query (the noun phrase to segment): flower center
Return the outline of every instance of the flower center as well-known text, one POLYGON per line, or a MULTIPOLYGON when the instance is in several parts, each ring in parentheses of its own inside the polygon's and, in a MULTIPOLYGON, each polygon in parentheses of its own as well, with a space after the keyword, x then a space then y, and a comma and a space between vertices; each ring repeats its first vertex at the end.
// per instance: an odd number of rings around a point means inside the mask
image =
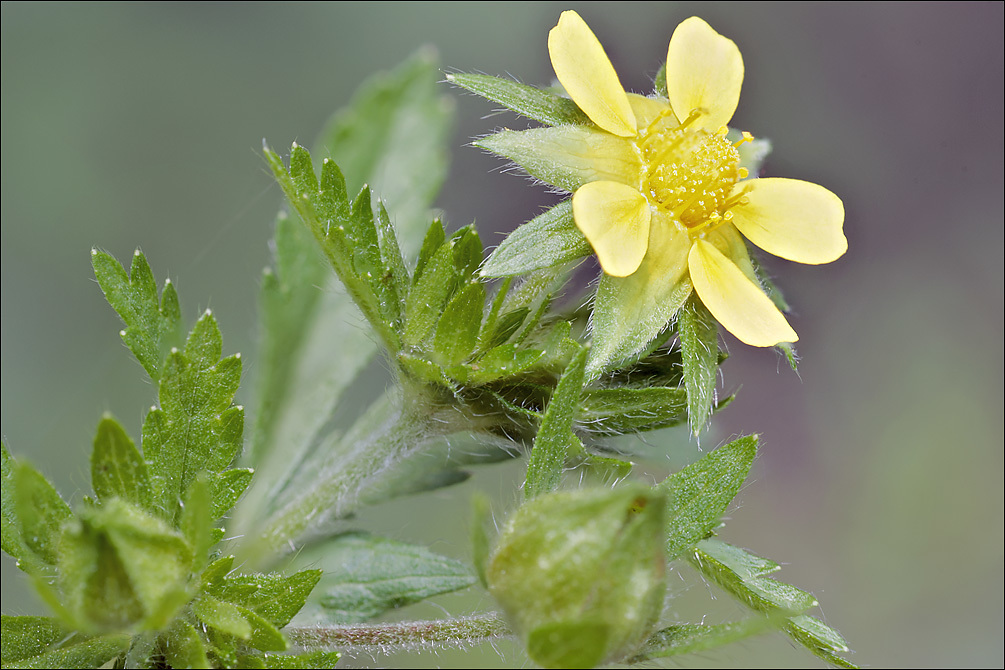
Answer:
MULTIPOLYGON (((686 226, 694 236, 708 224, 712 225, 731 218, 727 210, 738 198, 729 198, 737 181, 747 176, 747 171, 739 166, 740 155, 735 146, 726 137, 726 127, 713 133, 700 129, 694 130, 687 128, 699 115, 693 114, 680 125, 668 127, 660 119, 640 134, 638 145, 642 154, 644 167, 642 191, 651 205, 668 213, 686 226)), ((740 143, 750 138, 746 133, 740 143)))

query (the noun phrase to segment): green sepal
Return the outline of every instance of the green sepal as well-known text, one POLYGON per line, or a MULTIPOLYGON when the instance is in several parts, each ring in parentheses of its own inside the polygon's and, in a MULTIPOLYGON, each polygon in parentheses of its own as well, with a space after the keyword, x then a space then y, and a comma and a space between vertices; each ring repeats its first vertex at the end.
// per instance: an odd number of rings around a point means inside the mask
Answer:
POLYGON ((208 657, 205 643, 194 626, 183 619, 176 619, 165 635, 163 648, 164 660, 168 667, 175 668, 212 668, 208 657))
POLYGON ((486 331, 483 343, 484 349, 490 349, 500 345, 506 342, 518 331, 525 321, 529 313, 528 307, 523 307, 507 312, 497 319, 495 327, 490 331, 486 331))
POLYGON ((434 345, 434 357, 442 366, 449 366, 459 364, 471 355, 477 343, 485 302, 484 286, 480 283, 471 283, 459 290, 447 303, 439 320, 433 341, 434 345))
POLYGON ((559 485, 571 442, 570 437, 575 438, 571 431, 583 386, 587 351, 584 347, 574 357, 560 379, 546 409, 528 461, 524 495, 527 501, 543 493, 554 491, 559 485))
POLYGON ((692 431, 696 436, 705 427, 711 414, 715 398, 715 388, 718 369, 718 323, 701 301, 696 294, 692 294, 679 311, 677 317, 677 326, 680 343, 684 386, 686 390, 688 412, 692 431))
POLYGON ((653 386, 642 388, 611 388, 589 389, 584 392, 576 419, 577 427, 594 434, 605 436, 611 436, 648 431, 677 425, 686 420, 686 392, 681 389, 653 386))
POLYGON ((602 620, 574 619, 575 620, 551 622, 539 626, 529 633, 527 639, 527 651, 529 656, 544 668, 592 668, 602 664, 607 656, 612 626, 602 620))
POLYGON ((341 657, 341 653, 334 651, 323 651, 319 650, 296 655, 276 654, 265 654, 264 667, 277 670, 298 670, 303 669, 334 670, 341 657))
POLYGON ((678 557, 711 533, 719 524, 722 516, 746 479, 756 454, 758 439, 756 435, 744 437, 722 446, 664 480, 657 487, 670 493, 667 518, 667 556, 672 560, 678 557))
POLYGON ((731 127, 726 137, 729 142, 735 145, 740 157, 738 166, 746 169, 749 174, 748 179, 757 178, 760 173, 763 163, 772 150, 771 140, 760 138, 746 141, 739 143, 743 136, 740 130, 731 127))
POLYGON ((492 101, 496 102, 528 118, 550 125, 572 124, 592 126, 590 119, 571 99, 559 96, 551 92, 502 78, 486 75, 463 73, 446 74, 447 81, 492 101))
MULTIPOLYGON (((58 547, 64 524, 74 516, 69 508, 46 478, 29 464, 22 461, 14 463, 15 507, 22 541, 32 554, 31 558, 26 556, 24 569, 31 574, 38 574, 29 569, 29 565, 36 570, 42 567, 38 562, 50 566, 56 565, 59 559, 58 547)), ((20 561, 22 557, 16 556, 20 561)))
POLYGON ((784 627, 785 632, 795 641, 801 644, 812 653, 831 665, 841 668, 858 668, 855 664, 837 655, 839 653, 846 653, 850 651, 846 642, 839 632, 813 617, 806 615, 801 615, 790 618, 784 627))
POLYGON ((453 249, 454 263, 460 283, 466 282, 472 279, 483 259, 483 246, 476 230, 472 224, 458 229, 450 238, 450 243, 453 249))
POLYGON ((621 278, 603 274, 599 283, 591 319, 593 345, 587 367, 587 378, 593 379, 608 371, 621 367, 635 359, 660 339, 693 290, 686 269, 686 263, 680 267, 659 267, 644 262, 633 275, 621 278))
MULTIPOLYGON (((289 576, 274 574, 240 575, 218 579, 206 587, 207 592, 216 597, 252 611, 277 629, 286 626, 292 618, 303 606, 307 598, 323 575, 321 570, 312 569, 301 571, 289 576)), ((253 628, 257 625, 254 620, 248 619, 253 628)), ((256 648, 267 650, 265 646, 256 648)))
POLYGON ((440 366, 420 357, 410 355, 404 352, 400 352, 397 357, 397 362, 405 373, 414 379, 442 386, 452 390, 456 385, 440 366))
POLYGON ((247 621, 252 629, 248 642, 249 646, 262 651, 285 651, 289 646, 287 641, 279 629, 281 627, 275 625, 262 615, 247 607, 237 606, 238 610, 247 621))
POLYGON ((455 560, 432 553, 424 547, 361 532, 347 532, 337 536, 319 548, 323 565, 338 567, 324 577, 317 590, 322 594, 319 601, 329 615, 342 623, 355 623, 365 621, 391 609, 414 603, 436 595, 453 592, 468 587, 477 581, 467 566, 455 560))
POLYGON ((106 414, 99 423, 94 440, 94 446, 91 457, 91 474, 92 486, 98 499, 104 501, 113 498, 121 498, 148 510, 152 509, 152 492, 146 463, 130 437, 118 422, 111 415, 106 414))
POLYGON ((412 279, 413 284, 418 283, 419 279, 429 262, 441 247, 446 239, 444 228, 440 219, 434 219, 428 228, 422 243, 418 256, 415 270, 412 279))
POLYGON ((668 98, 668 94, 666 72, 666 63, 663 62, 657 72, 654 79, 654 92, 656 95, 665 99, 668 98))
POLYGON ((92 264, 95 276, 108 302, 127 326, 120 334, 124 342, 154 381, 159 381, 164 357, 171 348, 181 345, 181 316, 177 294, 170 280, 166 280, 164 289, 159 298, 155 280, 145 256, 137 249, 134 253, 132 265, 128 275, 121 264, 109 254, 92 249, 92 264))
POLYGON ((476 141, 475 146, 512 160, 532 176, 570 193, 587 183, 594 181, 623 181, 625 173, 633 174, 641 168, 640 160, 631 143, 605 131, 582 126, 565 125, 551 128, 536 128, 520 131, 505 130, 476 141), (603 160, 596 160, 599 155, 603 160))
POLYGON ((592 254, 591 246, 576 225, 573 216, 571 200, 566 200, 517 228, 497 247, 485 262, 480 271, 484 277, 501 277, 518 275, 540 269, 562 265, 592 254))
POLYGON ((569 450, 568 454, 573 460, 583 464, 592 471, 600 475, 605 482, 615 482, 625 479, 630 473, 633 466, 631 462, 608 456, 601 456, 586 450, 581 440, 570 430, 569 443, 569 450))
POLYGON ((60 584, 64 603, 74 618, 74 624, 83 629, 111 631, 129 629, 156 629, 165 626, 189 598, 188 582, 193 564, 193 550, 184 537, 160 519, 121 499, 112 499, 98 507, 84 507, 78 516, 78 521, 67 525, 61 537, 59 549, 60 584))
POLYGON ((59 620, 50 617, 1 615, 0 621, 3 643, 0 649, 0 662, 3 668, 94 668, 101 667, 129 648, 131 636, 120 634, 90 637, 76 633, 64 626, 59 620))

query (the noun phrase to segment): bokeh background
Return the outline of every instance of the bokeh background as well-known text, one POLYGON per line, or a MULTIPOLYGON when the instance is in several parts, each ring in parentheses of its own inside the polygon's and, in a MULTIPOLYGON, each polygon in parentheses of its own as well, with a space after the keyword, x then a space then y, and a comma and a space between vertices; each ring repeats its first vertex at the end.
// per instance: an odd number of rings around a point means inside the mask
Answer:
MULTIPOLYGON (((577 8, 603 41, 627 88, 648 92, 675 24, 696 13, 739 44, 746 64, 746 80, 734 124, 774 143, 765 173, 822 183, 844 199, 850 250, 840 261, 820 268, 770 261, 769 267, 793 304, 803 360, 797 377, 775 353, 729 342, 724 386, 740 392, 701 447, 740 432, 760 432, 764 449, 724 531, 725 539, 785 563, 780 578, 813 591, 823 604, 822 616, 850 639, 857 662, 871 666, 999 666, 1003 662, 1003 322, 1003 4, 981 4, 560 4, 534 3, 203 4, 2 4, 2 438, 15 455, 31 459, 74 501, 87 490, 89 442, 102 411, 113 411, 135 435, 154 392, 117 338, 118 323, 91 276, 88 250, 97 245, 126 260, 140 246, 160 279, 169 274, 178 285, 187 317, 211 306, 222 326, 227 350, 245 352, 244 403, 253 406, 257 289, 280 196, 259 155, 263 136, 277 148, 311 141, 326 119, 370 72, 391 67, 425 43, 438 47, 444 68, 512 75, 532 84, 551 81, 545 37, 562 9, 577 8)), ((454 227, 476 220, 490 244, 555 198, 500 169, 499 161, 464 145, 471 137, 519 120, 510 115, 488 117, 493 105, 446 90, 458 103, 450 182, 439 203, 454 227)), ((436 551, 465 558, 466 497, 478 487, 511 504, 514 468, 492 466, 463 486, 384 507, 360 518, 401 539, 432 542, 436 551)), ((685 660, 685 665, 811 666, 815 660, 777 635, 685 660)), ((4 614, 43 612, 6 556, 2 565, 4 614)), ((681 619, 696 621, 711 592, 683 575, 674 585, 681 619)), ((663 466, 694 459, 698 447, 673 434, 648 440, 669 445, 663 466)), ((477 665, 522 663, 516 651, 485 648, 468 658, 477 665)), ((452 665, 464 657, 450 654, 378 659, 377 663, 452 665)), ((709 620, 736 617, 741 610, 719 598, 709 620)), ((471 602, 445 599, 441 608, 491 606, 483 595, 471 602)), ((404 614, 436 617, 436 609, 404 614)))

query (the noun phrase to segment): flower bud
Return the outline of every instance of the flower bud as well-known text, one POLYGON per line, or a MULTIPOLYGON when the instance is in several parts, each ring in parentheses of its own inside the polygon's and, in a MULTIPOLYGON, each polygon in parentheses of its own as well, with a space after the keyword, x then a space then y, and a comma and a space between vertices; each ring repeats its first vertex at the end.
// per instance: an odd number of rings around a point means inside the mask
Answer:
POLYGON ((611 490, 581 490, 543 495, 526 503, 511 516, 489 563, 487 574, 489 588, 524 639, 531 659, 545 667, 590 667, 619 660, 634 651, 649 635, 661 612, 665 588, 664 523, 666 504, 664 494, 639 484, 611 490))

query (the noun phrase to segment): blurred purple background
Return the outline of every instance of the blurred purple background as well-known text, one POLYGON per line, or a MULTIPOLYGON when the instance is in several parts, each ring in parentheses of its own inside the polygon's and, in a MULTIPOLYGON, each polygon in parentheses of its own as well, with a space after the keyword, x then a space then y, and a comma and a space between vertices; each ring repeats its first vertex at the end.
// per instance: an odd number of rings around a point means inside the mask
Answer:
MULTIPOLYGON (((245 404, 253 405, 256 290, 280 196, 259 155, 263 136, 277 149, 312 140, 324 121, 371 71, 393 66, 422 44, 437 45, 445 69, 512 75, 531 84, 552 80, 545 37, 562 9, 577 8, 606 47, 626 87, 648 93, 675 24, 696 13, 739 44, 747 74, 734 124, 774 143, 764 174, 805 179, 833 189, 845 202, 850 252, 834 264, 815 268, 771 259, 767 265, 793 305, 802 363, 797 377, 776 354, 728 341, 725 387, 740 392, 701 447, 743 431, 762 434, 763 450, 723 537, 786 564, 779 577, 816 593, 827 621, 841 630, 858 653, 852 659, 867 666, 1002 666, 1003 662, 1003 365, 1003 4, 623 4, 525 3, 306 5, 114 5, 2 4, 2 12, 2 432, 10 451, 33 461, 75 502, 86 492, 89 444, 101 412, 113 411, 135 435, 154 393, 117 338, 118 323, 91 277, 88 249, 97 245, 124 259, 141 246, 159 278, 169 274, 179 287, 187 317, 212 306, 224 332, 227 351, 246 352, 245 404)), ((501 169, 500 161, 463 145, 472 137, 520 121, 510 114, 483 118, 494 106, 444 88, 459 103, 452 171, 440 205, 455 228, 474 219, 489 244, 556 198, 501 169)), ((424 497, 426 525, 401 517, 416 501, 363 516, 401 539, 437 539, 435 550, 465 558, 466 497, 474 487, 490 488, 511 503, 513 467, 484 468, 473 483, 424 497)), ((688 665, 804 666, 814 660, 776 635, 684 661, 688 665)), ((4 614, 42 612, 7 557, 2 562, 4 614)), ((709 593, 701 584, 680 588, 680 618, 696 620, 709 593)), ((672 432, 673 459, 692 460, 697 449, 672 432)), ((515 662, 486 649, 469 659, 476 664, 515 662)), ((720 602, 709 620, 741 616, 740 608, 720 602)), ((425 656, 434 665, 463 663, 461 655, 425 656)))

